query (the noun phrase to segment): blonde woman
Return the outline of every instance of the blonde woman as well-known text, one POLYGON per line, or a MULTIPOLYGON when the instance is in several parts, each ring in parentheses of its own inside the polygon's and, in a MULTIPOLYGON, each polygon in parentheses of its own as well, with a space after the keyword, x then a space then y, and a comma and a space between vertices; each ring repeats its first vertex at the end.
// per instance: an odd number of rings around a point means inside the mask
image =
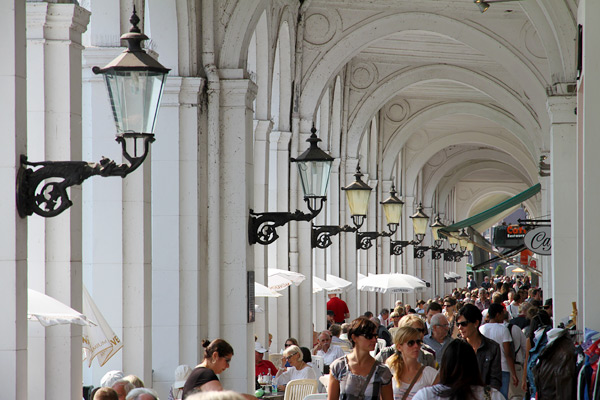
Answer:
POLYGON ((394 341, 397 352, 387 360, 387 364, 394 375, 393 386, 393 390, 394 400, 411 400, 418 390, 424 387, 433 385, 436 379, 437 373, 436 369, 431 367, 422 365, 418 360, 422 343, 422 333, 413 327, 405 326, 399 328, 394 338, 394 341))
POLYGON ((279 391, 284 391, 288 381, 299 379, 317 379, 314 369, 303 360, 303 352, 297 345, 291 345, 286 348, 283 353, 283 357, 281 361, 281 366, 278 371, 276 377, 276 382, 279 391), (291 365, 286 371, 285 365, 287 361, 291 365))

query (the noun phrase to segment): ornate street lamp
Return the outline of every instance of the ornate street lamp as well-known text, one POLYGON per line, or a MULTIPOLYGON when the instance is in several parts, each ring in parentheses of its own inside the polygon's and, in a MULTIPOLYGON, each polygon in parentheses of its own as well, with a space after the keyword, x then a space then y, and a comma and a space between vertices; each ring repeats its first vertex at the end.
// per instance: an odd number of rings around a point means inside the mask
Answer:
POLYGON ((353 222, 358 230, 362 225, 366 216, 369 204, 369 200, 372 188, 362 181, 361 177, 363 176, 360 170, 360 164, 358 164, 355 176, 356 180, 347 186, 342 188, 346 193, 348 204, 353 222))
POLYGON ((334 158, 319 148, 317 143, 321 141, 316 135, 316 129, 313 124, 311 135, 307 141, 310 145, 308 149, 295 159, 290 160, 297 163, 304 199, 311 213, 303 213, 299 210, 293 213, 285 212, 275 212, 255 213, 251 208, 248 226, 249 243, 267 245, 272 243, 279 237, 276 231, 277 227, 282 226, 291 221, 310 221, 319 214, 326 199, 326 195, 332 163, 334 158))
POLYGON ((403 249, 409 245, 415 246, 414 250, 415 258, 422 258, 424 255, 424 251, 429 247, 423 246, 419 246, 423 240, 426 233, 429 217, 425 214, 421 203, 419 203, 416 213, 409 217, 413 222, 413 230, 415 235, 415 239, 410 241, 391 241, 390 254, 393 255, 400 255, 403 253, 403 249))
POLYGON ((21 155, 21 166, 17 179, 17 208, 20 216, 25 217, 34 213, 46 217, 52 217, 61 213, 72 205, 66 189, 74 185, 78 185, 91 176, 119 176, 123 178, 138 168, 146 158, 149 151, 150 144, 155 140, 153 132, 167 74, 170 70, 164 67, 141 48, 141 42, 148 39, 137 26, 140 21, 134 8, 130 21, 132 26, 129 32, 121 36, 121 40, 127 41, 127 49, 120 55, 103 68, 93 67, 92 72, 104 75, 117 130, 116 141, 121 144, 123 157, 130 163, 118 165, 115 161, 105 158, 98 163, 91 163, 83 161, 58 161, 28 162, 26 155, 21 155), (128 151, 128 144, 133 147, 133 152, 128 151))
POLYGON ((440 218, 438 213, 435 218, 434 222, 431 226, 432 236, 434 240, 434 244, 432 248, 432 259, 439 260, 444 252, 441 248, 442 247, 445 236, 441 236, 439 230, 445 227, 440 218))
POLYGON ((358 232, 356 238, 356 247, 360 250, 366 250, 372 247, 372 240, 373 240, 379 237, 391 237, 396 231, 400 221, 403 206, 404 202, 397 197, 395 187, 392 183, 389 197, 380 203, 383 207, 389 231, 390 232, 358 232))

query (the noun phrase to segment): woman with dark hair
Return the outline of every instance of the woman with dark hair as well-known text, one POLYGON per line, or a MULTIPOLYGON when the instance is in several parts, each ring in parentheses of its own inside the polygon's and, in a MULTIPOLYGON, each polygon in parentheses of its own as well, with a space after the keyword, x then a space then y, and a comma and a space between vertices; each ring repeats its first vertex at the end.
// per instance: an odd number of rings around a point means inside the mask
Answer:
POLYGON ((183 400, 190 393, 196 391, 208 392, 209 391, 222 391, 223 389, 217 376, 228 368, 234 353, 231 345, 222 339, 216 339, 211 342, 207 340, 203 340, 202 345, 205 348, 204 353, 204 360, 195 368, 187 379, 183 388, 183 400))
POLYGON ((439 374, 440 384, 420 389, 413 398, 413 400, 440 400, 444 399, 455 400, 482 400, 486 399, 495 400, 505 400, 500 392, 486 385, 485 387, 480 375, 476 355, 471 346, 466 342, 460 339, 456 339, 448 344, 443 356, 439 374))
POLYGON ((392 400, 393 396, 392 383, 392 373, 387 366, 375 360, 369 353, 375 349, 377 338, 377 327, 375 323, 364 317, 359 317, 350 324, 348 336, 353 348, 351 353, 337 359, 331 364, 328 388, 328 400, 354 400, 358 399, 365 400, 392 400))

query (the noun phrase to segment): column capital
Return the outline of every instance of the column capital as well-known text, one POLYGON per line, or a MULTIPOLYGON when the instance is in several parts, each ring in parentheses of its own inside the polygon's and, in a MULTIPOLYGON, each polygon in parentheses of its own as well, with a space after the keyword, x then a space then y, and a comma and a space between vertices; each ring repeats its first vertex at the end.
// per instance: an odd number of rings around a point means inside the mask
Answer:
POLYGON ((576 124, 576 118, 575 110, 577 106, 577 100, 575 95, 554 95, 552 96, 548 96, 546 105, 550 118, 552 124, 576 124))
POLYGON ((270 142, 270 133, 274 123, 270 120, 255 120, 255 141, 263 141, 270 142))
POLYGON ((221 107, 240 107, 244 106, 248 108, 252 109, 254 100, 257 94, 257 85, 249 79, 220 79, 221 90, 221 107))
POLYGON ((26 6, 27 14, 27 39, 71 40, 76 44, 81 45, 81 34, 86 31, 90 18, 91 13, 87 10, 75 4, 61 3, 33 2, 27 2, 26 6))
POLYGON ((277 145, 277 150, 282 151, 287 151, 289 148, 289 143, 292 135, 292 131, 271 131, 270 135, 271 137, 271 142, 275 142, 277 145))

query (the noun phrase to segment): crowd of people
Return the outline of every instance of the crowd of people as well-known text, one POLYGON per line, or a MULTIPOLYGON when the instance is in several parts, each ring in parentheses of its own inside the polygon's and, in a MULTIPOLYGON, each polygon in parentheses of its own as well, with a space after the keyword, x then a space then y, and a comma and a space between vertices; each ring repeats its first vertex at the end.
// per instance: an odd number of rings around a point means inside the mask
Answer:
MULTIPOLYGON (((264 358, 268 347, 255 340, 255 372, 257 389, 264 385, 264 376, 280 391, 284 392, 289 382, 299 379, 316 379, 329 374, 325 383, 328 400, 367 400, 486 399, 573 398, 574 388, 569 377, 554 378, 552 368, 537 368, 546 374, 544 380, 534 380, 531 368, 527 368, 529 354, 541 345, 542 338, 567 336, 552 331, 552 298, 542 302, 542 291, 530 285, 528 279, 497 278, 493 281, 486 277, 479 286, 469 277, 465 289, 456 289, 448 296, 418 301, 415 307, 397 301, 392 309, 384 308, 376 315, 369 311, 350 322, 347 304, 332 293, 328 302, 328 329, 314 334, 312 344, 305 348, 294 338, 285 339, 281 357, 275 363, 264 358), (560 392, 568 397, 550 397, 560 392), (320 360, 319 365, 313 364, 313 356, 320 360)), ((175 381, 169 392, 169 400, 186 399, 217 400, 216 391, 231 400, 256 397, 224 391, 217 375, 228 368, 235 351, 225 340, 204 341, 204 361, 193 369, 186 365, 179 366, 175 372, 175 381)), ((143 387, 143 383, 134 376, 124 377, 120 371, 112 371, 104 377, 92 400, 158 400, 156 393, 143 387)), ((566 341, 561 363, 573 344, 566 341)))

